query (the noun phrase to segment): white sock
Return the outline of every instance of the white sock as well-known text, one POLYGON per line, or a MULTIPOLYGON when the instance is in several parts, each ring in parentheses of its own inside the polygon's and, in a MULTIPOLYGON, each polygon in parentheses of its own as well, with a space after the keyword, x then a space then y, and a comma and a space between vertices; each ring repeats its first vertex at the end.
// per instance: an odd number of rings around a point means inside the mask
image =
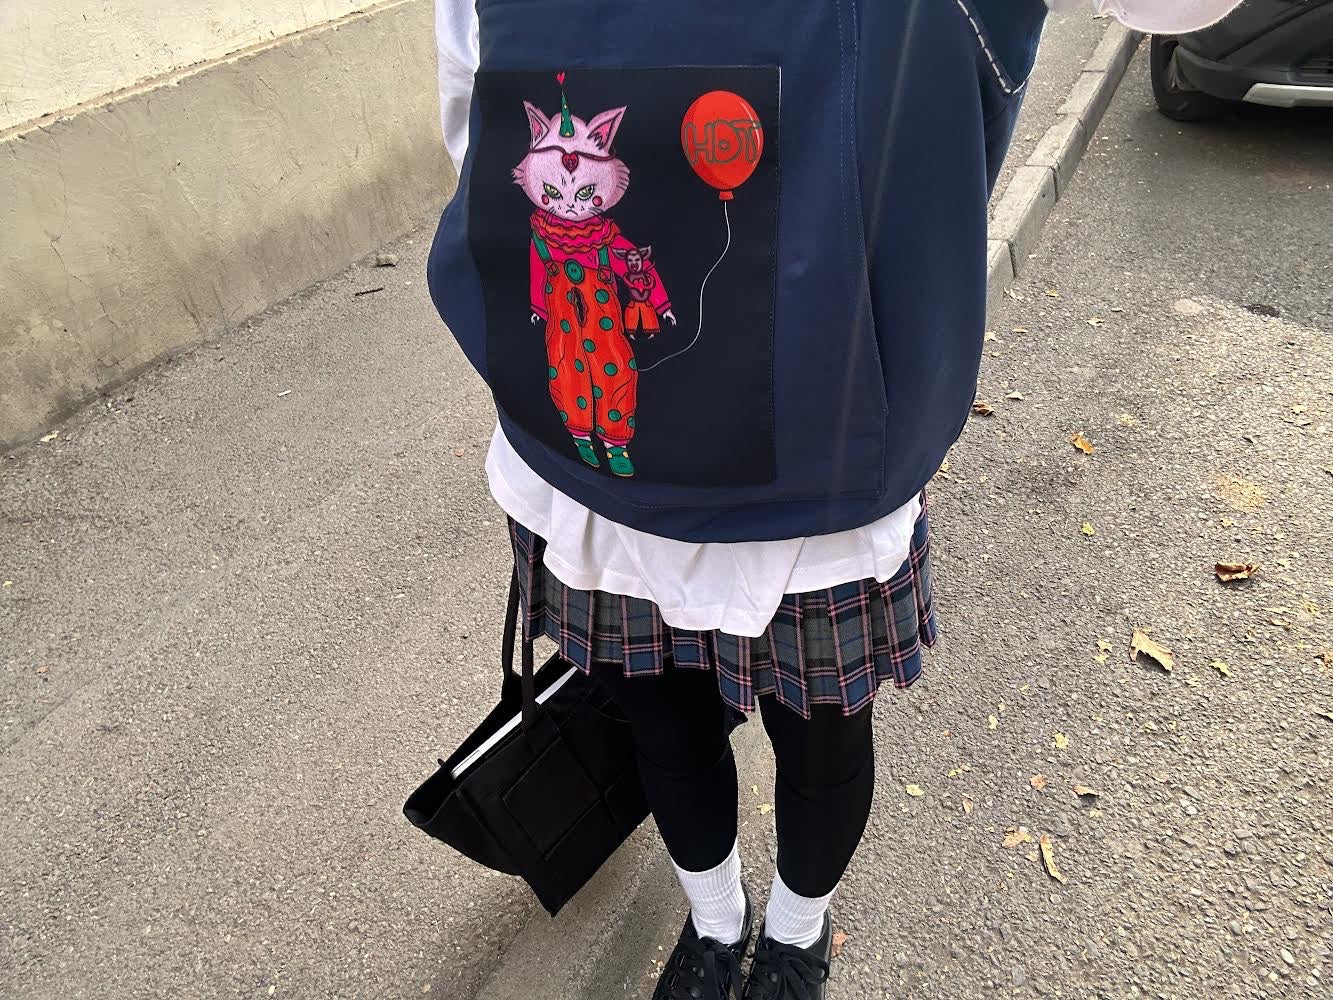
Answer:
POLYGON ((817 942, 823 933, 825 918, 833 892, 818 898, 803 897, 791 890, 782 880, 780 875, 775 875, 772 891, 766 910, 765 933, 771 940, 801 948, 809 948, 817 942))
POLYGON ((746 906, 746 902, 740 879, 741 866, 738 841, 728 856, 721 864, 705 872, 688 872, 673 864, 679 879, 691 905, 692 918, 697 934, 728 945, 737 943, 742 935, 746 906))

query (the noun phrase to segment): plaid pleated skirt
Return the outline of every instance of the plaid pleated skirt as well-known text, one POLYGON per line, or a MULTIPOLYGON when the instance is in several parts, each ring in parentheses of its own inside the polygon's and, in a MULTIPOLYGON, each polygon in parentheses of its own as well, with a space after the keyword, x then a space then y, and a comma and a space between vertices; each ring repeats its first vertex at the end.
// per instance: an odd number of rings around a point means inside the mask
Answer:
POLYGON ((510 528, 526 636, 551 639, 565 659, 584 671, 619 666, 627 677, 660 675, 667 666, 715 671, 723 700, 739 711, 754 712, 757 698, 773 694, 780 703, 808 718, 813 704, 840 705, 844 713, 851 716, 871 702, 883 681, 905 689, 918 679, 922 670, 922 647, 934 646, 936 636, 929 551, 929 523, 924 503, 914 528, 908 559, 890 581, 863 580, 809 593, 785 595, 765 634, 753 639, 715 631, 690 631, 666 625, 656 604, 644 599, 573 589, 560 582, 543 563, 544 540, 511 519, 510 528))

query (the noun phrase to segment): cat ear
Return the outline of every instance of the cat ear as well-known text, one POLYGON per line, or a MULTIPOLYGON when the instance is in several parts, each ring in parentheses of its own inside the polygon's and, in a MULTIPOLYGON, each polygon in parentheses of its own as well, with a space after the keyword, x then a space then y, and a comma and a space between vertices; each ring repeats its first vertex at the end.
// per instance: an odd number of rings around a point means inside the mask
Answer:
POLYGON ((621 107, 603 112, 597 115, 588 122, 588 129, 589 135, 602 150, 610 150, 627 108, 621 107))
POLYGON ((613 255, 619 259, 625 259, 627 256, 627 251, 622 248, 617 248, 613 247, 611 251, 613 255))
POLYGON ((525 101, 524 106, 529 122, 531 134, 530 147, 534 149, 550 131, 550 120, 544 113, 530 102, 525 101))
POLYGON ((641 258, 645 264, 651 260, 653 251, 651 245, 647 245, 639 248, 638 247, 641 258))

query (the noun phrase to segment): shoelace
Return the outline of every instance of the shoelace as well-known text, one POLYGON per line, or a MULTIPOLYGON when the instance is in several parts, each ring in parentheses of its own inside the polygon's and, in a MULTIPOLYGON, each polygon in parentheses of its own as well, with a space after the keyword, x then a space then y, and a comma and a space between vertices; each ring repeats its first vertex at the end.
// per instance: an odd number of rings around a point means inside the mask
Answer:
POLYGON ((750 980, 758 989, 747 992, 747 1000, 813 1000, 813 987, 823 984, 829 978, 830 968, 828 964, 805 949, 765 939, 757 950, 750 980))
POLYGON ((712 940, 695 938, 687 944, 681 942, 683 950, 673 960, 677 966, 664 1000, 734 1000, 741 977, 740 961, 731 949, 712 940))

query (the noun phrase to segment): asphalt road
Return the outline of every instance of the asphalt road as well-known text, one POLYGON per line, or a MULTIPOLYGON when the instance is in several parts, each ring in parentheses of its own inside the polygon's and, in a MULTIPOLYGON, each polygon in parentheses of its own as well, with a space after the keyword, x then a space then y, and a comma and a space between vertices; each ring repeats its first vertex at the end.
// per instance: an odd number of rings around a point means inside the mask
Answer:
MULTIPOLYGON (((943 641, 920 686, 879 706, 880 790, 871 832, 837 906, 838 925, 849 934, 833 988, 838 997, 1125 996, 1303 996, 1320 963, 1329 979, 1330 846, 1329 765, 1333 676, 1313 655, 1332 643, 1330 422, 1331 153, 1327 118, 1259 113, 1210 129, 1177 129, 1150 112, 1141 66, 1135 68, 1018 294, 997 318, 981 387, 998 414, 975 422, 932 495, 943 641), (1011 824, 1052 835, 1065 886, 998 841, 1011 824), (1170 677, 1125 656, 1131 626, 1147 627, 1179 657, 1170 677), (1263 563, 1253 583, 1225 590, 1210 575, 1220 557, 1263 563), (1103 792, 1082 805, 1066 789, 1077 779, 1103 792), (1097 450, 1082 458, 1065 441, 1080 430, 1097 450)), ((0 920, 0 995, 34 998, 467 996, 532 909, 525 891, 452 856, 405 826, 400 801, 491 702, 507 547, 480 468, 493 417, 487 398, 441 330, 422 287, 425 233, 397 246, 398 268, 358 266, 207 347, 178 358, 0 462, 0 920)), ((761 885, 767 878, 766 764, 758 764, 745 842, 761 885)), ((615 996, 640 988, 655 947, 629 929, 623 959, 644 971, 616 983, 615 996)), ((1044 105, 1034 90, 1019 134, 1036 133, 1044 105)))
POLYGON ((832 997, 1298 998, 1323 994, 1333 977, 1333 462, 1333 117, 1254 110, 1218 126, 1177 126, 1153 110, 1143 54, 1134 62, 1069 196, 1058 206, 1025 276, 996 316, 979 390, 996 415, 975 418, 931 494, 942 640, 919 687, 880 705, 878 802, 872 828, 836 905, 836 924, 848 934, 832 997), (1029 856, 1035 845, 1001 846, 1009 827, 1050 835, 1063 884, 1029 856), (1127 654, 1135 627, 1175 651, 1173 672, 1127 654), (1215 561, 1261 563, 1253 580, 1224 587, 1214 576, 1215 561), (1096 450, 1085 456, 1068 442, 1081 432, 1096 450), (1100 797, 1079 799, 1074 783, 1098 789, 1100 797))

